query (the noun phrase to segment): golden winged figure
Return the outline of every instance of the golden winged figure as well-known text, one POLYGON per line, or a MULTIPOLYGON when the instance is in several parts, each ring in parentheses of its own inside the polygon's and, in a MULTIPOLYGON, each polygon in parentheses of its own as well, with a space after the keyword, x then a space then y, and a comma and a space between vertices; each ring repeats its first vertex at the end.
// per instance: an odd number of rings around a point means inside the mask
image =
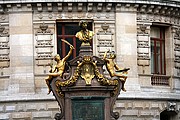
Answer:
POLYGON ((75 49, 73 45, 72 45, 67 41, 63 39, 60 39, 71 47, 70 48, 70 49, 68 53, 65 57, 61 59, 60 55, 58 54, 54 56, 54 60, 55 60, 57 64, 53 66, 52 64, 51 66, 50 73, 49 73, 47 78, 45 80, 49 90, 48 93, 48 95, 51 91, 51 87, 50 84, 52 80, 54 77, 58 77, 58 76, 62 77, 64 72, 65 72, 65 67, 67 59, 69 58, 72 53, 73 49, 75 49))

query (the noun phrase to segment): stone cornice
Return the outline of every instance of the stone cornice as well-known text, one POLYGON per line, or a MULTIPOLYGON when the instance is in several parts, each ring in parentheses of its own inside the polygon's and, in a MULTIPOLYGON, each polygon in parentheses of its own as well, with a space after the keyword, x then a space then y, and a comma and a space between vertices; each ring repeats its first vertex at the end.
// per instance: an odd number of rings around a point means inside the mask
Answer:
POLYGON ((146 4, 153 4, 160 5, 175 6, 180 5, 180 1, 178 0, 163 0, 165 1, 159 0, 10 0, 6 1, 7 0, 3 1, 0 1, 0 4, 4 4, 17 3, 31 3, 46 2, 66 2, 64 3, 71 2, 85 2, 83 3, 92 2, 102 2, 117 3, 131 3, 146 4))
POLYGON ((176 0, 172 1, 160 2, 160 0, 152 0, 146 1, 136 0, 109 0, 106 2, 107 0, 97 0, 95 3, 94 0, 51 0, 51 3, 47 0, 33 0, 35 1, 29 0, 13 0, 9 1, 6 1, 0 2, 0 13, 12 12, 31 11, 44 12, 42 11, 51 12, 83 12, 116 12, 126 11, 130 12, 130 11, 148 14, 152 14, 170 16, 180 17, 180 12, 179 14, 180 6, 180 2, 174 1, 176 0))

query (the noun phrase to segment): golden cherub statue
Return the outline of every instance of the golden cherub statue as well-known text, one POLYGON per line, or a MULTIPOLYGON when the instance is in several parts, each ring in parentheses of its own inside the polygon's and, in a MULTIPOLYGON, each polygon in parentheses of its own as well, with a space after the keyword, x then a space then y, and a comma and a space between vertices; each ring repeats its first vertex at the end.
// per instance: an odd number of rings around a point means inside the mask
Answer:
POLYGON ((109 51, 109 50, 105 52, 103 58, 103 59, 106 63, 106 66, 107 70, 109 73, 111 77, 117 77, 121 80, 122 84, 122 90, 125 91, 127 90, 125 89, 124 85, 126 81, 128 72, 126 72, 130 69, 129 68, 121 69, 119 68, 117 64, 116 64, 114 60, 116 57, 116 56, 115 52, 111 52, 110 55, 109 59, 108 57, 107 59, 107 54, 109 51), (116 68, 116 72, 115 70, 116 68))
POLYGON ((65 67, 67 59, 69 58, 72 53, 72 52, 74 48, 70 43, 65 40, 61 39, 63 42, 67 43, 70 47, 70 49, 68 53, 65 57, 61 59, 60 55, 58 54, 54 56, 54 60, 58 63, 57 64, 53 66, 51 65, 50 73, 49 73, 47 78, 45 80, 49 90, 48 93, 48 95, 51 91, 51 89, 50 84, 52 80, 54 77, 58 77, 58 76, 62 77, 65 70, 65 67))
POLYGON ((81 41, 82 41, 82 44, 80 45, 90 45, 91 40, 93 39, 94 33, 91 31, 87 29, 87 27, 88 23, 86 21, 82 20, 79 22, 79 25, 82 30, 78 32, 77 32, 75 36, 81 41))

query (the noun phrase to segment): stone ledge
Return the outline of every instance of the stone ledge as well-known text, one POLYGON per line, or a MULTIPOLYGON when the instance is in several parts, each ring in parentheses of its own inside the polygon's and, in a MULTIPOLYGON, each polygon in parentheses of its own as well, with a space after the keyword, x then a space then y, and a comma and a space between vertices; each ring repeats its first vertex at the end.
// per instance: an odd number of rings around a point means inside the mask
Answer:
POLYGON ((179 0, 170 0, 162 2, 162 0, 145 0, 147 1, 143 0, 66 0, 68 1, 60 0, 32 0, 34 1, 30 0, 7 0, 9 1, 4 1, 0 2, 1 3, 25 3, 36 2, 34 3, 39 2, 126 2, 133 3, 131 2, 135 3, 134 2, 138 3, 136 2, 141 3, 170 3, 172 4, 179 3, 179 0))
POLYGON ((132 91, 129 91, 125 92, 121 92, 120 96, 119 94, 119 99, 140 99, 144 100, 142 99, 151 100, 167 100, 165 101, 169 100, 173 100, 173 101, 175 100, 180 101, 180 94, 176 93, 164 93, 150 92, 146 92, 132 91))
MULTIPOLYGON (((133 91, 128 91, 126 92, 121 92, 121 94, 119 96, 120 99, 139 99, 156 100, 176 100, 180 101, 180 97, 179 99, 180 94, 176 93, 162 93, 152 92, 148 92, 148 95, 147 92, 133 91)), ((23 94, 16 95, 18 94, 14 95, 0 96, 0 102, 10 102, 27 101, 47 101, 51 100, 55 101, 55 97, 51 94, 50 95, 44 94, 31 94, 27 95, 23 94)))
POLYGON ((31 94, 27 95, 23 94, 24 95, 20 94, 19 95, 17 94, 15 95, 10 95, 4 96, 0 96, 0 102, 11 102, 26 101, 32 101, 30 102, 37 101, 47 101, 52 100, 50 101, 55 101, 55 97, 51 94, 50 95, 44 94, 31 94))

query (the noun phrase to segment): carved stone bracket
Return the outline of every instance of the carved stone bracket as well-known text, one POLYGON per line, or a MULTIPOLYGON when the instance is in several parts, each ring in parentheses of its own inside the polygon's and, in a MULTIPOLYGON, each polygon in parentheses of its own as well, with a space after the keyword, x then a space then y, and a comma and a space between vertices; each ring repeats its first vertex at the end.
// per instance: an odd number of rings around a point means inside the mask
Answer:
POLYGON ((5 28, 5 27, 0 24, 0 37, 8 37, 9 36, 8 32, 5 28))
POLYGON ((43 22, 44 23, 40 25, 39 28, 39 29, 36 34, 41 33, 46 34, 47 33, 51 34, 51 30, 49 28, 48 30, 48 25, 43 22))
POLYGON ((168 102, 167 111, 176 112, 177 113, 178 112, 177 105, 175 102, 168 102))

